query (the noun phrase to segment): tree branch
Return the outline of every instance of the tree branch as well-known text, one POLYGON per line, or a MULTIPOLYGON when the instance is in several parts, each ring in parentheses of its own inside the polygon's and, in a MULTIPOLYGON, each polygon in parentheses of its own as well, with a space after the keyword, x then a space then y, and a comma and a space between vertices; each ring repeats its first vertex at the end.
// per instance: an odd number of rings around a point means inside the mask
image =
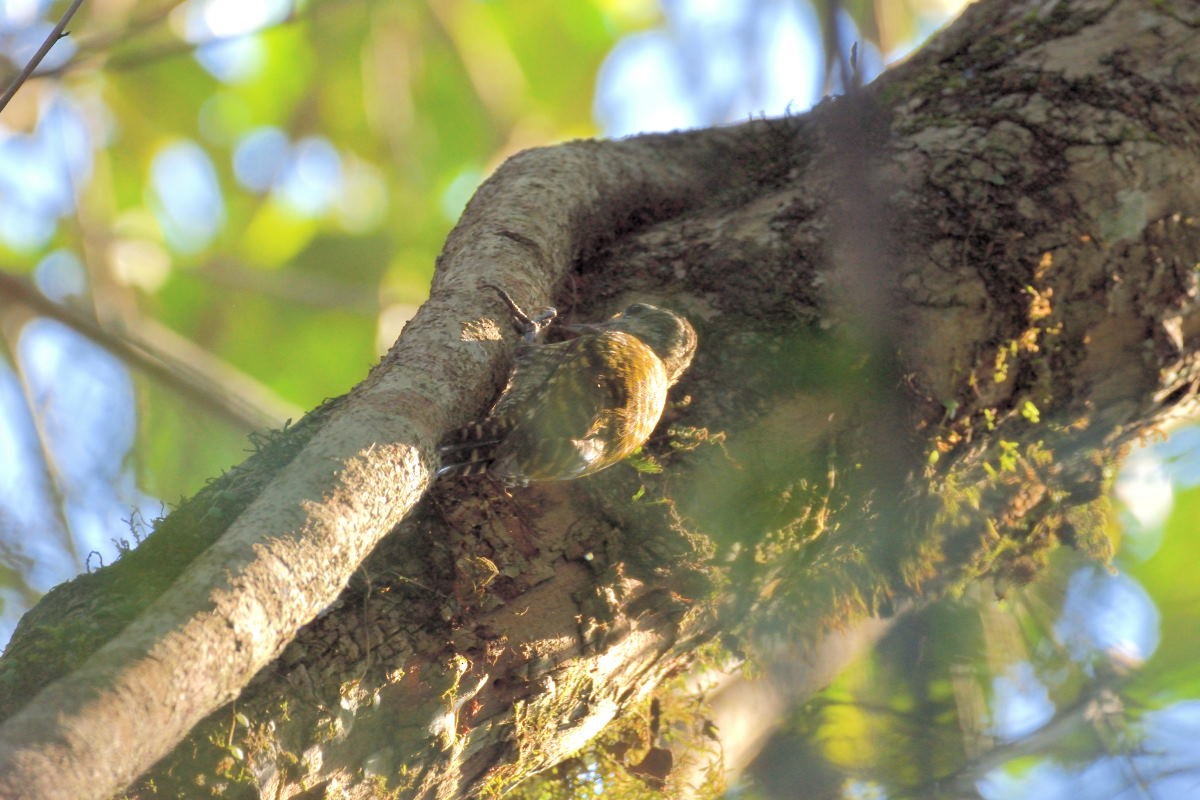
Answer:
POLYGON ((281 426, 286 420, 299 418, 299 411, 254 380, 191 343, 165 329, 153 330, 157 345, 147 341, 145 329, 140 337, 112 331, 85 314, 49 300, 26 281, 0 271, 0 296, 26 307, 38 315, 56 320, 70 327, 124 361, 177 392, 184 398, 226 420, 240 429, 251 432, 281 426))
MULTIPOLYGON (((1193 269, 1200 195, 1181 175, 1196 174, 1196 31, 1138 0, 1061 2, 1046 20, 1038 3, 980 2, 927 50, 864 91, 869 181, 841 183, 839 99, 802 118, 600 144, 584 142, 516 156, 479 190, 442 252, 431 298, 366 382, 306 427, 307 442, 224 534, 152 608, 78 672, 51 685, 0 731, 0 795, 79 798, 114 791, 271 659, 304 621, 327 609, 239 701, 240 710, 260 691, 277 703, 320 685, 334 701, 299 704, 353 719, 333 737, 263 711, 248 766, 267 795, 290 795, 368 771, 402 780, 411 796, 449 796, 508 784, 577 746, 666 673, 664 662, 712 633, 713 608, 757 635, 806 637, 988 574, 1031 575, 1052 547, 1102 529, 1101 475, 1121 445, 1196 402, 1200 318, 1193 269), (361 558, 422 496, 440 435, 478 411, 506 372, 505 311, 480 283, 502 285, 525 307, 543 305, 572 266, 595 306, 630 288, 689 295, 703 323, 701 352, 679 389, 696 392, 684 416, 697 436, 730 432, 727 446, 685 455, 660 477, 615 469, 558 491, 592 498, 575 516, 539 487, 512 504, 477 488, 439 486, 464 513, 452 531, 432 515, 386 539, 430 560, 373 559, 360 583, 330 606, 361 558), (863 418, 894 384, 872 383, 857 328, 830 301, 833 288, 855 287, 856 261, 873 260, 901 323, 891 349, 904 368, 907 412, 883 431, 863 418), (731 592, 708 605, 671 569, 711 553, 731 592), (468 570, 525 545, 487 607, 454 594, 477 591, 468 570), (882 435, 903 444, 902 487, 877 482, 882 435), (839 231, 842 206, 869 192, 884 208, 839 231), (539 563, 538 517, 570 543, 539 563), (833 240, 885 229, 887 249, 850 249, 833 240), (648 485, 664 489, 664 502, 631 502, 648 485), (426 578, 417 612, 401 589, 426 578)), ((381 788, 362 777, 359 797, 381 788)))
POLYGON ((575 259, 622 229, 709 202, 727 187, 746 183, 730 153, 757 125, 741 128, 645 137, 602 145, 585 141, 516 155, 480 188, 448 240, 435 275, 432 295, 385 358, 336 410, 295 459, 147 611, 73 674, 50 685, 0 728, 0 796, 19 798, 82 798, 111 796, 163 755, 204 716, 233 697, 257 671, 276 657, 301 626, 331 604, 377 541, 409 514, 429 484, 436 446, 443 432, 466 421, 495 389, 505 361, 502 314, 479 282, 499 284, 530 306, 543 305, 575 259))

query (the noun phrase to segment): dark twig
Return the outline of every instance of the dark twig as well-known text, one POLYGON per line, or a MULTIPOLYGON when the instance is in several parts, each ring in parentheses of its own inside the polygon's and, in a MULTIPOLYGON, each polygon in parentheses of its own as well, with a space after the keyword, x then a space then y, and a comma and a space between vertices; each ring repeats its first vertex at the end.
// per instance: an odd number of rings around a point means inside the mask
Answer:
POLYGON ((4 109, 19 89, 33 73, 43 59, 58 40, 63 37, 66 26, 84 0, 72 0, 70 5, 39 48, 22 70, 14 79, 0 99, 0 113, 4 109))

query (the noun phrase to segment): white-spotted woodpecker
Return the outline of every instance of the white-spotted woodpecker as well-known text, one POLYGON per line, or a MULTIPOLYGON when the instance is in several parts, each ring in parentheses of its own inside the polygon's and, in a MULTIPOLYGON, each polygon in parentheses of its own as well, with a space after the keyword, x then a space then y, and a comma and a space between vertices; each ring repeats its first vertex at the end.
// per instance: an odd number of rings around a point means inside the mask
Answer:
POLYGON ((685 318, 669 310, 637 302, 607 321, 589 325, 562 326, 576 337, 549 344, 541 342, 542 333, 556 314, 551 307, 530 319, 502 289, 485 283, 502 297, 523 336, 507 386, 485 419, 450 434, 439 449, 443 461, 438 476, 486 473, 509 486, 523 486, 532 481, 568 480, 595 473, 627 457, 646 441, 662 416, 669 389, 691 363, 697 344, 696 332, 685 318))

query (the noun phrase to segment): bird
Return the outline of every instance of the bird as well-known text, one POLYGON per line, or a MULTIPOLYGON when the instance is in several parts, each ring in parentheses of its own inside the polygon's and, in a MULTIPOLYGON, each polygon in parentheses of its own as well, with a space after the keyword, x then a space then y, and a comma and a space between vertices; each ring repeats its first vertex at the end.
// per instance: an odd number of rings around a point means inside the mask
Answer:
POLYGON ((483 284, 499 293, 522 336, 507 385, 487 416, 450 434, 439 447, 442 463, 437 476, 486 474, 507 486, 527 486, 530 482, 570 480, 593 474, 625 459, 645 442, 659 422, 670 390, 691 363, 698 343, 695 330, 683 315, 640 301, 601 323, 559 326, 575 337, 547 344, 542 338, 556 311, 550 307, 531 319, 499 286, 483 284))

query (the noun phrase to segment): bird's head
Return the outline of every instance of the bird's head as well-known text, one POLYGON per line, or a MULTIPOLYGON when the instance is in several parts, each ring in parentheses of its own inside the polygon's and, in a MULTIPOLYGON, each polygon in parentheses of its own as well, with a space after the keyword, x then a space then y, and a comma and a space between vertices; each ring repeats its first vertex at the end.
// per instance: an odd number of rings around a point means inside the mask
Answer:
POLYGON ((604 322, 592 325, 570 326, 578 332, 621 331, 635 336, 652 349, 664 363, 670 383, 674 384, 691 363, 697 344, 697 336, 695 330, 685 318, 675 312, 644 303, 634 303, 618 314, 604 322))

